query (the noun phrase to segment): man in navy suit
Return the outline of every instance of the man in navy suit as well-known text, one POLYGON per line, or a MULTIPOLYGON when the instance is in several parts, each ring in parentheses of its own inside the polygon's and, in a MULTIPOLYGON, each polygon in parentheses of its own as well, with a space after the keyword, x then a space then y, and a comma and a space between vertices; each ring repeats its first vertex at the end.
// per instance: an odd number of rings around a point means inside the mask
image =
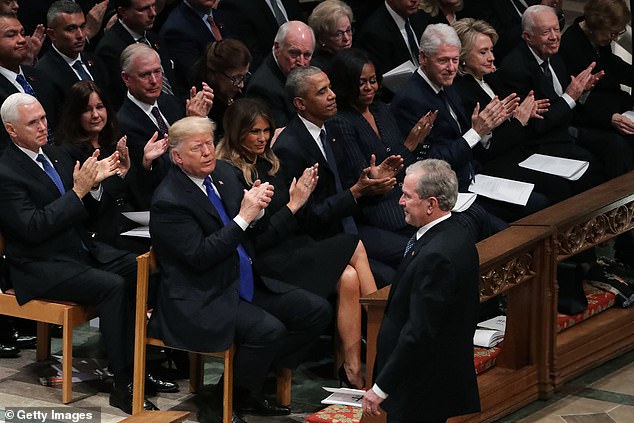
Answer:
POLYGON ((147 45, 140 43, 135 43, 125 48, 121 55, 122 71, 121 76, 128 90, 126 97, 117 115, 119 121, 121 134, 126 136, 132 162, 140 169, 141 191, 137 195, 136 202, 147 210, 153 190, 169 168, 169 160, 161 154, 167 150, 167 143, 164 138, 171 124, 186 115, 206 116, 212 106, 213 94, 210 88, 205 83, 201 91, 192 93, 191 97, 185 104, 172 95, 162 92, 162 67, 158 53, 147 45), (156 154, 150 157, 145 154, 146 145, 160 143, 161 147, 153 149, 156 154))
POLYGON ((151 30, 156 17, 156 0, 114 0, 118 19, 116 23, 107 31, 99 42, 95 51, 96 56, 104 63, 109 74, 109 80, 113 85, 111 92, 112 101, 114 109, 119 108, 125 97, 125 86, 121 83, 120 72, 121 74, 120 55, 129 44, 142 43, 151 47, 159 54, 163 72, 163 80, 166 86, 162 86, 162 90, 169 94, 173 94, 180 98, 185 98, 187 94, 187 87, 179 85, 174 73, 174 65, 167 48, 163 44, 158 35, 151 30))
POLYGON ((248 48, 252 55, 251 72, 255 72, 269 52, 279 27, 285 22, 296 20, 304 20, 300 8, 299 0, 232 0, 230 1, 222 1, 219 6, 219 10, 226 12, 228 17, 234 26, 235 37, 241 40, 248 48))
MULTIPOLYGON (((13 15, 0 14, 0 102, 4 101, 9 95, 20 92, 35 95, 48 114, 54 116, 55 99, 53 91, 47 77, 33 67, 20 65, 26 60, 29 53, 23 27, 19 20, 13 15)), ((10 144, 10 137, 3 126, 0 130, 0 154, 10 144)), ((49 126, 53 126, 54 122, 49 119, 49 126)))
POLYGON ((221 40, 229 35, 230 23, 216 10, 220 0, 184 0, 175 9, 171 11, 161 29, 160 34, 175 64, 175 73, 179 79, 179 85, 188 86, 187 78, 193 65, 204 53, 211 42, 221 40))
POLYGON ((92 55, 83 51, 86 45, 86 19, 80 6, 72 0, 59 0, 52 4, 47 15, 47 34, 53 45, 37 63, 35 67, 47 76, 55 90, 55 112, 60 113, 66 98, 66 94, 73 84, 80 80, 93 80, 105 94, 109 93, 106 69, 92 55))
POLYGON ((388 423, 407 423, 411 422, 440 423, 450 417, 480 411, 479 397, 473 358, 473 337, 477 322, 479 303, 479 260, 475 245, 451 213, 458 194, 458 185, 456 176, 447 163, 436 159, 427 159, 407 167, 399 204, 403 207, 407 223, 419 229, 409 242, 391 289, 377 340, 377 355, 375 385, 365 393, 362 406, 365 413, 380 415, 379 404, 388 412, 388 423))
MULTIPOLYGON (((381 75, 409 60, 416 65, 418 64, 418 41, 428 23, 426 15, 419 9, 420 0, 387 0, 374 11, 354 38, 354 45, 366 51, 370 56, 377 70, 377 74, 381 75)), ((390 100, 393 93, 384 93, 385 100, 390 100)))
MULTIPOLYGON (((249 191, 244 190, 235 171, 228 163, 216 160, 213 135, 214 125, 207 117, 187 117, 173 124, 169 130, 170 158, 174 164, 156 191, 152 201, 150 229, 159 267, 164 278, 161 283, 157 307, 150 323, 149 332, 157 331, 166 344, 202 352, 224 350, 233 343, 236 347, 234 367, 234 385, 237 389, 238 411, 249 414, 280 415, 290 414, 289 408, 275 405, 262 396, 263 383, 271 368, 295 367, 330 321, 330 306, 323 298, 291 285, 258 275, 251 263, 254 252, 248 233, 255 230, 273 195, 274 186, 256 181, 249 191)), ((199 421, 221 422, 220 398, 216 396, 214 401, 199 410, 199 421)), ((233 423, 244 422, 239 416, 233 415, 233 423)))
POLYGON ((593 87, 603 75, 603 71, 592 73, 596 64, 593 62, 577 75, 570 75, 559 52, 561 37, 559 23, 554 8, 542 5, 530 6, 524 13, 522 22, 524 42, 516 46, 503 60, 498 73, 508 91, 513 91, 523 96, 533 89, 536 98, 548 98, 550 102, 549 110, 542 115, 544 119, 532 119, 528 127, 533 138, 537 141, 536 152, 575 159, 590 161, 590 167, 584 176, 573 184, 573 188, 578 192, 585 190, 602 181, 627 172, 632 169, 632 150, 626 141, 615 132, 572 125, 576 108, 584 103, 593 87))
POLYGON ((291 98, 285 88, 286 78, 294 68, 309 66, 315 46, 315 38, 312 29, 304 23, 299 21, 290 21, 281 25, 276 35, 272 51, 253 75, 246 88, 246 96, 260 98, 270 106, 276 126, 283 127, 295 116, 295 110, 291 98))
MULTIPOLYGON (((339 148, 335 138, 326 131, 325 121, 336 114, 337 110, 335 93, 330 89, 330 81, 327 75, 317 67, 298 67, 289 74, 287 88, 293 97, 293 103, 297 111, 294 117, 280 134, 272 148, 281 161, 280 171, 288 183, 305 169, 317 163, 319 167, 319 182, 300 215, 302 230, 318 240, 342 232, 357 234, 358 232, 352 216, 359 212, 365 201, 371 201, 371 197, 389 192, 396 184, 395 174, 401 169, 402 159, 398 156, 389 156, 381 164, 364 169, 356 182, 350 186, 343 186, 337 167, 334 149, 339 148)), ((390 266, 371 260, 372 271, 382 284, 389 281, 393 271, 390 266)))
MULTIPOLYGON (((136 278, 136 260, 134 255, 91 239, 83 224, 95 213, 103 191, 100 184, 103 180, 120 172, 125 175, 127 168, 119 165, 125 159, 117 153, 98 161, 98 151, 81 166, 55 146, 48 146, 46 113, 38 101, 28 94, 16 93, 7 98, 0 109, 0 115, 12 141, 0 159, 0 229, 5 237, 7 259, 12 283, 19 303, 23 304, 35 298, 68 301, 94 306, 101 318, 100 325, 114 378, 114 388, 110 396, 110 404, 130 414, 132 409, 131 372, 133 353, 132 315, 128 295, 133 292, 136 278)), ((147 401, 145 409, 157 409, 147 401)))

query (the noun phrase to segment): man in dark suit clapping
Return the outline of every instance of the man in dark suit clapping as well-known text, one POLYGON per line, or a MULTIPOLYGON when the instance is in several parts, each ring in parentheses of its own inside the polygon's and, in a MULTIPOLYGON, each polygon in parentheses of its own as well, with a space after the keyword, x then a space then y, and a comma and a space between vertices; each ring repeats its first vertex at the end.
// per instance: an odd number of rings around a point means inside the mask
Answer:
POLYGON ((364 412, 379 415, 379 404, 388 412, 388 423, 406 423, 410 422, 441 423, 450 417, 480 411, 479 398, 473 359, 473 337, 476 326, 479 303, 478 273, 479 269, 478 253, 473 242, 452 216, 451 210, 455 203, 458 191, 458 182, 455 174, 445 161, 430 159, 415 163, 407 168, 399 204, 403 207, 407 223, 420 229, 409 242, 389 295, 377 342, 376 383, 365 395, 362 406, 364 412))
MULTIPOLYGON (((23 304, 35 298, 68 301, 94 306, 100 318, 100 326, 114 378, 114 388, 110 396, 110 404, 130 414, 132 409, 131 375, 133 344, 132 316, 128 293, 133 292, 136 278, 136 260, 134 255, 91 239, 83 224, 94 213, 103 192, 100 182, 118 172, 124 175, 130 167, 122 166, 127 159, 124 151, 98 161, 98 150, 81 167, 56 147, 47 145, 47 128, 46 113, 38 101, 28 94, 16 93, 7 98, 0 109, 0 115, 12 141, 0 160, 0 228, 6 240, 6 254, 12 283, 19 303, 23 304)), ((145 409, 157 409, 151 402, 146 402, 145 409)))
MULTIPOLYGON (((295 367, 330 321, 330 307, 324 299, 294 286, 266 277, 260 277, 251 264, 254 251, 248 237, 269 203, 275 189, 267 183, 256 181, 250 190, 244 191, 235 171, 228 163, 216 160, 213 136, 214 124, 207 117, 187 117, 173 124, 169 130, 170 158, 174 164, 156 191, 152 201, 150 230, 163 280, 160 287, 158 303, 149 326, 150 333, 157 330, 168 345, 202 352, 223 350, 235 343, 234 385, 237 389, 238 410, 244 413, 266 415, 283 415, 291 413, 289 408, 275 405, 262 397, 262 388, 266 376, 273 367, 295 367)), ((199 421, 221 422, 220 399, 217 395, 209 408, 199 410, 199 421)), ((241 418, 234 414, 233 422, 242 422, 241 418)))

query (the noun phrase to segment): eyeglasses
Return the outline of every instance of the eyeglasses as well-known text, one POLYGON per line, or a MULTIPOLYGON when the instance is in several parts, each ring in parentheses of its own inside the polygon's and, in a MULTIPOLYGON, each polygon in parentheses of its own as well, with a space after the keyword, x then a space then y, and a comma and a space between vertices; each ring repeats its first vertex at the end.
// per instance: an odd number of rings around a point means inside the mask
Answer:
POLYGON ((345 30, 346 31, 340 31, 342 30, 337 31, 333 34, 331 34, 331 37, 336 40, 339 41, 343 40, 344 34, 349 37, 351 37, 353 33, 353 29, 350 27, 345 30))
POLYGON ((241 85, 239 84, 246 83, 247 78, 248 79, 251 75, 250 71, 244 74, 240 74, 233 76, 228 75, 224 72, 220 72, 231 81, 233 86, 237 87, 241 85))

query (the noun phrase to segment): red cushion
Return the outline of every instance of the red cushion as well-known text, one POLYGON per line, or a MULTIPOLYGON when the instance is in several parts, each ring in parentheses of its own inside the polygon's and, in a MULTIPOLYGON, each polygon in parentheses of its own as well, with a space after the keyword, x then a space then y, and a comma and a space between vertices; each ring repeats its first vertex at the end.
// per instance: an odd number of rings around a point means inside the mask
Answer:
POLYGON ((588 307, 584 312, 574 315, 570 315, 558 314, 557 321, 557 331, 558 333, 575 325, 613 306, 615 302, 615 295, 609 292, 603 291, 597 288, 587 284, 584 284, 584 289, 588 302, 588 307))
POLYGON ((476 374, 480 374, 486 371, 494 366, 501 349, 501 344, 497 344, 499 345, 491 348, 474 347, 474 363, 476 374))
POLYGON ((321 410, 306 417, 306 422, 313 423, 359 423, 362 415, 362 409, 358 407, 354 407, 345 405, 333 404, 321 410))

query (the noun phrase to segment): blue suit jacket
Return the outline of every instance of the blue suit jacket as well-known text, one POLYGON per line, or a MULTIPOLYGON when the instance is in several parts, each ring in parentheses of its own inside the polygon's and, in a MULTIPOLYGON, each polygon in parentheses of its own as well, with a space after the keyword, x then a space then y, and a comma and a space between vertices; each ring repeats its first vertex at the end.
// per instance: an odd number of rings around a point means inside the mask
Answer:
POLYGON ((459 125, 452 116, 447 106, 418 72, 415 72, 401 90, 394 98, 390 106, 402 134, 407 135, 419 118, 429 111, 439 110, 432 130, 427 139, 430 146, 427 158, 437 158, 447 161, 457 174, 461 191, 466 191, 470 182, 470 172, 477 172, 478 164, 474 159, 472 150, 462 135, 471 128, 471 123, 465 114, 458 96, 453 87, 444 88, 452 109, 456 113, 459 125))

